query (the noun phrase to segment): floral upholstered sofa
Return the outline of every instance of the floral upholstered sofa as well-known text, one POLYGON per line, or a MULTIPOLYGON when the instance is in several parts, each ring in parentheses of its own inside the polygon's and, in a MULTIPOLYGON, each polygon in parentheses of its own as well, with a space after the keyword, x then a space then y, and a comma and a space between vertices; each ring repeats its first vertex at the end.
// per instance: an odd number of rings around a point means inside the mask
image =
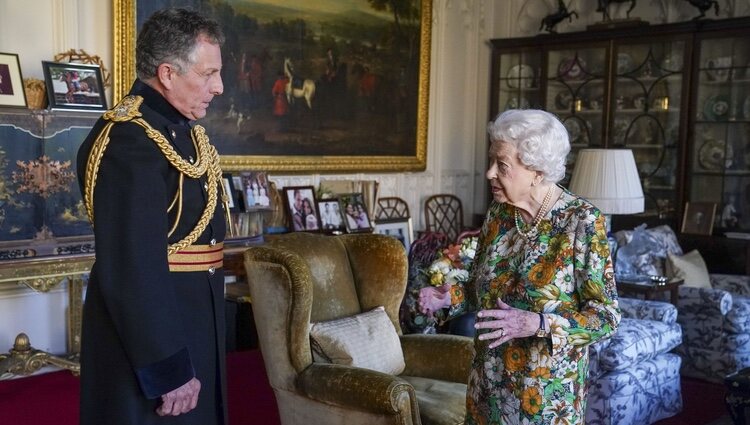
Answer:
MULTIPOLYGON (((682 375, 720 383, 729 374, 750 366, 750 276, 744 275, 709 274, 705 272, 708 277, 708 282, 699 282, 699 287, 683 285, 679 287, 678 314, 677 321, 683 328, 683 343, 674 351, 682 357, 682 375)), ((646 275, 665 275, 667 271, 667 257, 687 258, 690 254, 684 255, 674 231, 668 226, 659 226, 645 230, 648 236, 657 246, 635 261, 636 272, 646 275)), ((620 253, 632 240, 634 231, 628 230, 615 233, 618 248, 615 254, 616 270, 622 265, 620 253)))

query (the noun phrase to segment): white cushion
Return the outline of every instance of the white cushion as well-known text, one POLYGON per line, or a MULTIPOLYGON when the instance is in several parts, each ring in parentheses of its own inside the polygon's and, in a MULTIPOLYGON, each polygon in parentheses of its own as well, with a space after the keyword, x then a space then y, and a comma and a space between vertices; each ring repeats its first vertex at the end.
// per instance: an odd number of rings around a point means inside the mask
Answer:
POLYGON ((319 362, 347 365, 374 370, 389 374, 397 375, 404 371, 405 365, 403 353, 398 335, 393 324, 382 306, 367 312, 352 316, 324 322, 314 323, 311 328, 310 335, 314 361, 319 362))
POLYGON ((700 288, 711 288, 710 277, 705 263, 701 255, 696 249, 681 256, 672 254, 668 254, 666 265, 668 276, 679 278, 684 280, 684 286, 700 288))

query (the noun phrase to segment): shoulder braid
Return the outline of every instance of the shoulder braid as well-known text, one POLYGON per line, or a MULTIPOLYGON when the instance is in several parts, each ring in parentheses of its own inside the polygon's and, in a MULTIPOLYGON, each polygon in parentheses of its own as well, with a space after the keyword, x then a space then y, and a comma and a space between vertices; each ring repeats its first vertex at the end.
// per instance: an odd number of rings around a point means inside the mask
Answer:
POLYGON ((180 156, 162 133, 156 130, 142 118, 139 108, 143 101, 142 96, 126 96, 112 109, 104 113, 102 117, 107 122, 97 137, 89 154, 86 168, 84 190, 84 204, 92 226, 94 222, 93 202, 95 185, 102 158, 110 140, 109 133, 115 124, 129 121, 139 125, 144 129, 146 134, 157 146, 170 164, 182 174, 194 179, 199 178, 205 174, 207 178, 208 190, 208 199, 204 210, 194 228, 185 238, 167 247, 167 254, 172 254, 194 243, 207 227, 215 210, 218 198, 218 184, 222 175, 218 153, 215 147, 211 145, 203 127, 199 125, 193 126, 192 135, 196 144, 196 151, 197 159, 195 164, 191 164, 180 156))

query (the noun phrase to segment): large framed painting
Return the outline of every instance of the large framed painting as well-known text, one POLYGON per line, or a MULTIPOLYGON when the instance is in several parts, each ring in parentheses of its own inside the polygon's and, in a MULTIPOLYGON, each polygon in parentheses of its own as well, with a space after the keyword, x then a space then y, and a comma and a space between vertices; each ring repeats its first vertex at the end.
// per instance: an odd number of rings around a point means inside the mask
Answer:
POLYGON ((431 8, 431 0, 113 0, 114 28, 114 102, 126 95, 135 76, 135 37, 143 22, 155 11, 170 6, 190 7, 218 20, 228 38, 222 50, 224 94, 214 99, 208 114, 201 122, 219 151, 224 170, 243 170, 339 172, 346 171, 417 171, 425 169, 426 164, 431 8))

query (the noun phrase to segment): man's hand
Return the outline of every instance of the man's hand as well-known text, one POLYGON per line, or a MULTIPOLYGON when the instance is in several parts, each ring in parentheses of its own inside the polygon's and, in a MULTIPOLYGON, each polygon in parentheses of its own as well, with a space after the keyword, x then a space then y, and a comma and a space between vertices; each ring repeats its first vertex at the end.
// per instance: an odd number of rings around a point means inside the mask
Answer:
POLYGON ((161 396, 162 404, 157 408, 156 413, 161 416, 177 416, 188 412, 196 407, 201 386, 200 381, 193 377, 190 381, 178 388, 161 396))

